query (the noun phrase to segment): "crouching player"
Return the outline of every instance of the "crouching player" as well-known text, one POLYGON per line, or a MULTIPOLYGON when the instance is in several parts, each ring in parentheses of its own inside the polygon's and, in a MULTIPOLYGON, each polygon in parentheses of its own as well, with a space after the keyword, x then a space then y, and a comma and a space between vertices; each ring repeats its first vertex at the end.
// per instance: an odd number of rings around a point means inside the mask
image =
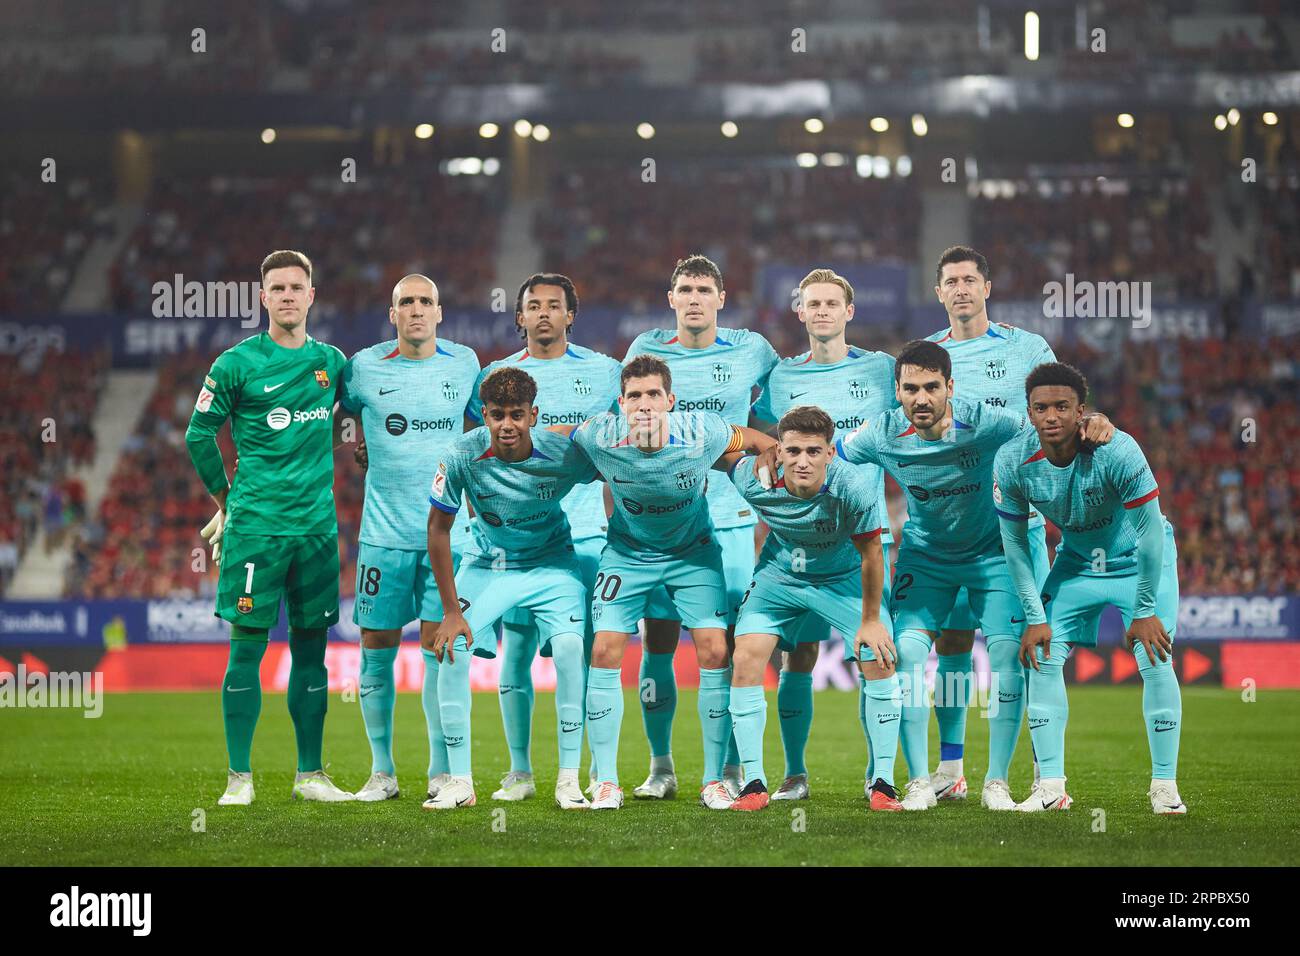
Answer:
POLYGON ((789 410, 778 423, 777 458, 781 471, 770 489, 764 489, 749 462, 737 454, 728 455, 734 485, 771 529, 739 609, 730 710, 746 783, 731 809, 750 811, 765 809, 769 800, 762 754, 767 705, 763 685, 764 671, 777 645, 792 653, 798 640, 828 639, 829 631, 798 626, 806 613, 814 614, 844 634, 857 635, 845 654, 856 659, 865 680, 867 727, 876 778, 870 789, 873 810, 902 810, 894 788, 893 769, 898 741, 901 698, 888 612, 881 611, 884 570, 875 484, 854 467, 832 460, 835 423, 820 407, 802 406, 789 410))
POLYGON ((471 772, 470 653, 495 657, 495 639, 475 643, 475 635, 488 635, 505 612, 516 607, 533 612, 540 652, 553 657, 557 678, 556 702, 559 769, 554 798, 562 809, 584 809, 589 806, 578 783, 583 721, 583 640, 587 598, 562 501, 574 485, 598 478, 588 458, 562 434, 533 429, 538 417, 535 381, 523 370, 508 366, 492 372, 479 386, 486 426, 464 433, 439 467, 433 481, 428 526, 430 559, 445 615, 434 639, 434 652, 439 659, 438 698, 452 779, 422 806, 433 810, 473 806, 476 801, 471 772), (478 516, 478 535, 454 573, 449 531, 464 499, 470 502, 478 516))
POLYGON ((1159 509, 1157 482, 1139 446, 1130 435, 1118 430, 1112 442, 1089 453, 1081 446, 1078 423, 1084 414, 1087 385, 1084 376, 1068 364, 1048 363, 1037 366, 1025 379, 1029 413, 1034 428, 1003 447, 996 456, 994 494, 1006 556, 1028 623, 1021 640, 1021 658, 1028 667, 1030 734, 1040 766, 1040 779, 1029 798, 1017 806, 1020 811, 1065 810, 1072 802, 1065 789, 1064 746, 1068 711, 1063 666, 1075 644, 1095 644, 1097 618, 1108 603, 1120 610, 1144 686, 1142 706, 1152 760, 1152 778, 1148 795, 1155 814, 1187 813, 1176 786, 1182 699, 1172 663, 1172 640, 1178 613, 1176 550, 1172 528, 1159 509), (1027 533, 1030 509, 1038 509, 1062 530, 1062 541, 1040 597, 1035 584, 1027 533))

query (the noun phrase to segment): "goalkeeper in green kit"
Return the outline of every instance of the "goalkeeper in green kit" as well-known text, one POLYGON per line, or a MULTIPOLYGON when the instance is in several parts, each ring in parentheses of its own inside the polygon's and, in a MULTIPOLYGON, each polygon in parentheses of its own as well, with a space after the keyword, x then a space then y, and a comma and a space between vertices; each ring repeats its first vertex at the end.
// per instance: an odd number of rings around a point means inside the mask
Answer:
POLYGON ((289 617, 291 664, 287 701, 296 736, 298 761, 293 798, 331 802, 353 800, 353 795, 336 787, 323 770, 322 747, 329 679, 324 661, 328 628, 338 622, 339 578, 338 530, 333 491, 334 412, 346 359, 341 351, 306 335, 306 315, 314 299, 311 261, 299 251, 275 251, 263 261, 261 301, 270 315, 269 328, 221 353, 205 378, 186 435, 187 450, 201 479, 220 509, 201 533, 210 543, 219 571, 216 615, 231 624, 231 648, 221 694, 229 764, 228 785, 219 805, 245 805, 252 802, 251 745, 261 707, 260 664, 267 647, 269 629, 278 623, 282 595, 289 617), (238 461, 233 483, 228 483, 216 434, 229 417, 238 461))

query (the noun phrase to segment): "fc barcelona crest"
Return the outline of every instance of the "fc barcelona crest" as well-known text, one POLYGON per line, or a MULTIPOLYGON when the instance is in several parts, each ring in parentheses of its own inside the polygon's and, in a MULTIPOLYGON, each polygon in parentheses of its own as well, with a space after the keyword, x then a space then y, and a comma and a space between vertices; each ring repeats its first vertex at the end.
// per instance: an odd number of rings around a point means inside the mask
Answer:
POLYGON ((542 483, 537 486, 537 496, 539 500, 552 500, 554 497, 554 485, 550 483, 542 483))
POLYGON ((966 449, 959 453, 958 461, 959 467, 965 470, 970 470, 979 466, 981 459, 979 451, 972 449, 966 449))
POLYGON ((730 381, 732 376, 731 364, 724 362, 716 362, 712 368, 712 376, 715 383, 720 384, 724 384, 730 381))
POLYGON ((990 379, 997 380, 1004 378, 1007 373, 1007 368, 1005 360, 999 359, 986 361, 986 374, 990 379))
POLYGON ((1083 490, 1083 496, 1086 504, 1092 508, 1099 508, 1103 506, 1105 502, 1105 492, 1099 487, 1088 487, 1083 490))
POLYGON ((453 382, 446 380, 442 381, 442 392, 445 400, 449 402, 455 402, 459 396, 459 391, 453 382))
POLYGON ((591 384, 580 377, 576 377, 573 381, 573 388, 576 395, 585 396, 590 394, 592 390, 591 384))
POLYGON ((245 614, 250 613, 254 607, 254 602, 252 596, 240 596, 237 600, 237 612, 245 614))
POLYGON ((684 490, 688 490, 696 484, 697 476, 686 472, 678 472, 675 476, 679 489, 684 490))
POLYGON ((330 378, 327 370, 323 369, 315 370, 315 377, 319 386, 323 388, 329 388, 330 384, 330 378))
POLYGON ((849 383, 849 391, 852 398, 856 400, 862 400, 866 398, 868 394, 868 388, 856 380, 849 383))

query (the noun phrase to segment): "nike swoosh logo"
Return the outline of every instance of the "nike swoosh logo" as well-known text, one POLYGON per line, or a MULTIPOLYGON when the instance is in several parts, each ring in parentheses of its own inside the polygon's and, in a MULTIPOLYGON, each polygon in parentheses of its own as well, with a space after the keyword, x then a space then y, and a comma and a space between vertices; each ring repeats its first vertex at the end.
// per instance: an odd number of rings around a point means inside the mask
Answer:
POLYGON ((807 394, 807 391, 799 393, 790 393, 790 400, 795 400, 800 397, 807 394))
POLYGON ((896 460, 897 467, 901 469, 918 463, 920 462, 912 461, 896 460))
POLYGON ((327 685, 322 685, 318 687, 311 687, 309 686, 307 690, 309 693, 322 691, 327 689, 327 685))
POLYGON ((483 494, 479 494, 477 497, 481 500, 485 500, 497 496, 501 493, 497 493, 483 494))
POLYGON ((725 611, 715 611, 715 617, 726 617, 729 613, 725 611))
POLYGON ((613 481, 616 483, 633 483, 633 480, 626 480, 620 479, 611 476, 613 481))
POLYGON ((239 692, 251 690, 251 686, 247 687, 239 688, 231 688, 227 686, 225 689, 228 692, 239 692))
POLYGON ((648 711, 653 711, 661 709, 669 703, 668 699, 663 701, 649 702, 644 703, 644 709, 648 711))
POLYGON ((582 623, 584 619, 580 618, 574 618, 570 615, 569 621, 572 623, 582 623))
POLYGON ((376 690, 380 689, 380 687, 376 685, 360 687, 360 696, 364 698, 364 697, 368 696, 376 690))
POLYGON ((1156 733, 1164 732, 1172 730, 1177 728, 1172 726, 1170 727, 1158 727, 1154 729, 1156 733))
POLYGON ((283 382, 273 386, 264 386, 264 393, 268 393, 274 391, 282 386, 287 383, 283 382))
POLYGON ((1015 624, 1016 623, 1024 623, 1026 618, 1015 618, 1014 615, 1011 619, 1011 623, 1015 624))
POLYGON ((382 396, 392 393, 401 389, 397 388, 386 390, 380 387, 379 394, 382 396))
POLYGON ((578 727, 568 727, 566 728, 562 728, 562 733, 570 733, 575 731, 579 729, 578 727))
POLYGON ((714 719, 721 719, 729 714, 729 710, 725 709, 715 712, 711 707, 708 711, 709 718, 714 719))
POLYGON ((466 805, 473 797, 467 797, 461 799, 457 801, 456 806, 459 807, 466 805))
POLYGON ((601 719, 611 713, 612 708, 608 708, 594 714, 588 713, 587 720, 590 721, 601 719))
POLYGON ((1057 801, 1053 800, 1047 801, 1042 801, 1043 809, 1048 810, 1052 809, 1056 805, 1057 801))
POLYGON ((883 715, 878 718, 878 724, 884 724, 895 721, 900 719, 900 715, 886 716, 883 715))

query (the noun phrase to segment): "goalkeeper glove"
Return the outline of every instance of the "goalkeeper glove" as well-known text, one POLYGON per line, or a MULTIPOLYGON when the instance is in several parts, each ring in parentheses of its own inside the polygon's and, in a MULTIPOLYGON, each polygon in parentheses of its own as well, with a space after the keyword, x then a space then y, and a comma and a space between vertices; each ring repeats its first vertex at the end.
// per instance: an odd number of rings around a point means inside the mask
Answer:
POLYGON ((219 565, 221 542, 223 536, 226 516, 224 510, 218 510, 207 524, 200 532, 201 537, 212 546, 212 561, 219 565))

